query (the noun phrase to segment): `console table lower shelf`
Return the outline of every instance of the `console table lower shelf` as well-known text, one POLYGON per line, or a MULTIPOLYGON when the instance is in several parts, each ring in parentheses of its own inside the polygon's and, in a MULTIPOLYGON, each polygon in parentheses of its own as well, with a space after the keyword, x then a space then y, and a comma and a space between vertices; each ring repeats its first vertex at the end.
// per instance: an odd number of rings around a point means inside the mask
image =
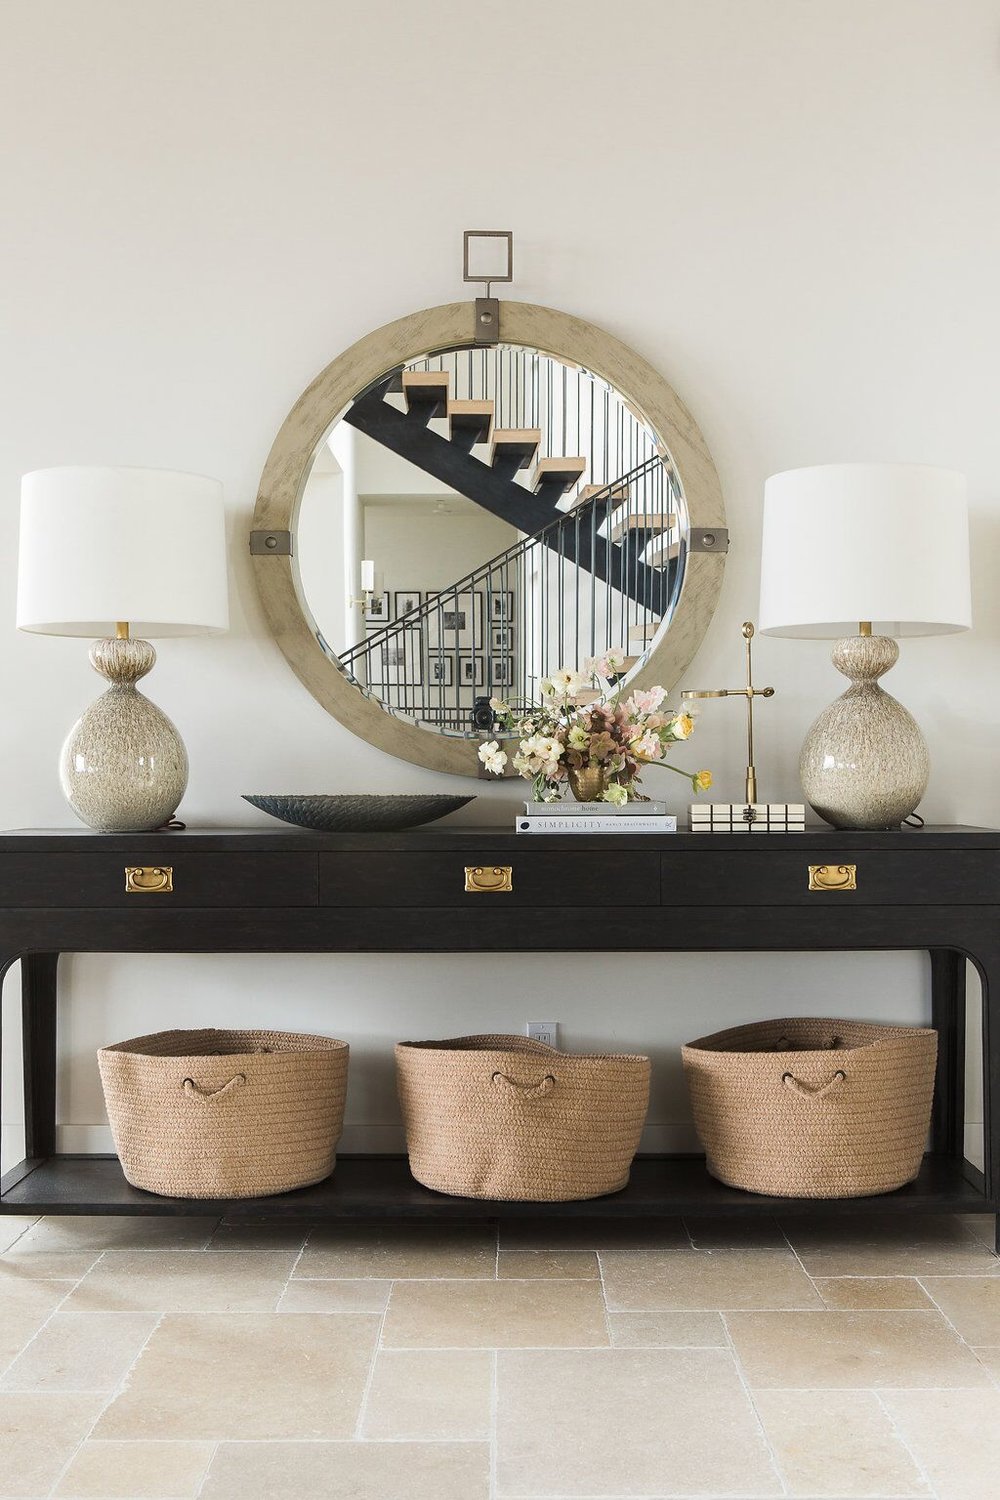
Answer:
POLYGON ((635 1160, 629 1185, 619 1193, 595 1199, 559 1203, 505 1202, 446 1196, 423 1187, 411 1177, 405 1156, 340 1156, 333 1176, 316 1186, 265 1198, 213 1200, 163 1197, 129 1186, 114 1155, 59 1155, 22 1162, 0 1181, 0 1206, 5 1213, 48 1214, 262 1217, 301 1220, 432 1218, 445 1221, 502 1218, 633 1218, 876 1213, 997 1212, 998 1206, 986 1198, 983 1177, 972 1165, 939 1155, 926 1155, 918 1179, 893 1193, 871 1197, 843 1199, 778 1198, 744 1192, 724 1186, 709 1175, 701 1156, 640 1156, 635 1160))

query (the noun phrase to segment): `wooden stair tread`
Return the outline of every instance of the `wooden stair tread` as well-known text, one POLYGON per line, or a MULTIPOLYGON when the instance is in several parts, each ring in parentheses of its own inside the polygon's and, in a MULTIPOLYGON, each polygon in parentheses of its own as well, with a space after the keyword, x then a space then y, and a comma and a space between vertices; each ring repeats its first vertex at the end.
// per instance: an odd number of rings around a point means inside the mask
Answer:
POLYGON ((537 494, 541 490, 558 489, 560 493, 564 493, 576 483, 586 468, 586 458, 575 456, 573 457, 549 457, 539 460, 535 468, 531 483, 532 491, 537 494))
POLYGON ((650 542, 643 554, 641 560, 645 565, 653 567, 662 567, 666 562, 678 560, 680 553, 680 542, 661 537, 650 542))
POLYGON ((529 465, 537 450, 541 440, 541 429, 494 429, 489 458, 490 465, 494 465, 498 462, 509 463, 516 460, 518 468, 524 468, 529 465))
POLYGON ((489 442, 493 434, 494 402, 487 400, 449 399, 447 405, 447 414, 450 438, 456 429, 461 429, 467 436, 470 431, 480 435, 475 438, 477 442, 489 442))
POLYGON ((402 388, 408 411, 417 405, 445 407, 449 400, 451 388, 451 376, 449 372, 441 371, 404 371, 402 377, 402 388))
POLYGON ((630 644, 648 645, 654 638, 660 627, 660 621, 632 625, 628 632, 628 639, 630 644))
POLYGON ((598 689, 583 689, 574 695, 573 702, 579 706, 588 706, 604 699, 605 693, 598 689))
POLYGON ((618 486, 610 490, 608 485, 590 484, 583 486, 567 509, 572 510, 586 503, 596 495, 608 492, 609 503, 617 505, 627 503, 630 497, 630 488, 626 485, 618 486))
POLYGON ((631 531, 667 532, 676 528, 677 518, 673 513, 655 513, 633 512, 622 515, 620 511, 612 520, 608 533, 608 540, 618 543, 631 531))

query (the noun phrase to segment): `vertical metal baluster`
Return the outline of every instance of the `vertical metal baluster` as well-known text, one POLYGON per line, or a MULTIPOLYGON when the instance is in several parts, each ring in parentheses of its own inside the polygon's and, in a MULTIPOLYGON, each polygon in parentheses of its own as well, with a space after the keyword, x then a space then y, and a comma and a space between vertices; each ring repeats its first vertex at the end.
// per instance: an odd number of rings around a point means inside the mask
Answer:
POLYGON ((558 549, 557 556, 558 560, 556 581, 558 652, 559 662, 575 666, 571 659, 565 655, 565 608, 564 595, 565 573, 564 538, 564 529, 560 524, 557 535, 558 549))

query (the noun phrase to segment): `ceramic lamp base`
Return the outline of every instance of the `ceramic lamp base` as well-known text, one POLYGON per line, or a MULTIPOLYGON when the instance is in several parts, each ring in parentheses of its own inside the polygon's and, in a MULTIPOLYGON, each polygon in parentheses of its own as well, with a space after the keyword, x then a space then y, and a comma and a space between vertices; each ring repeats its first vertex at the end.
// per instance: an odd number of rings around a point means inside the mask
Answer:
POLYGON ((842 829, 888 829, 898 827, 915 809, 925 793, 929 772, 929 757, 923 735, 910 713, 878 685, 877 679, 892 667, 899 657, 895 640, 877 636, 859 636, 836 641, 832 654, 833 664, 852 681, 847 691, 819 715, 807 734, 800 757, 800 777, 807 800, 822 819, 842 829))
POLYGON ((61 752, 60 777, 63 791, 75 813, 88 826, 100 832, 137 832, 154 830, 171 820, 187 786, 188 760, 181 737, 168 717, 136 689, 135 683, 155 664, 155 650, 147 641, 109 639, 96 642, 90 649, 90 664, 111 682, 111 687, 85 711, 69 733, 61 752))

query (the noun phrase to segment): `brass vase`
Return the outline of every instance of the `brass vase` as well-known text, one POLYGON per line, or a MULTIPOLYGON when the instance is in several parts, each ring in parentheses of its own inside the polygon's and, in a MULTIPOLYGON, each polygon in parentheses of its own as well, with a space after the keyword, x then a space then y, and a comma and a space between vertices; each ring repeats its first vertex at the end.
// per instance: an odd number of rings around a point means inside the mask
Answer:
POLYGON ((607 786, 607 772, 601 765, 576 768, 571 767, 566 770, 570 787, 576 800, 582 802, 596 801, 607 786))

